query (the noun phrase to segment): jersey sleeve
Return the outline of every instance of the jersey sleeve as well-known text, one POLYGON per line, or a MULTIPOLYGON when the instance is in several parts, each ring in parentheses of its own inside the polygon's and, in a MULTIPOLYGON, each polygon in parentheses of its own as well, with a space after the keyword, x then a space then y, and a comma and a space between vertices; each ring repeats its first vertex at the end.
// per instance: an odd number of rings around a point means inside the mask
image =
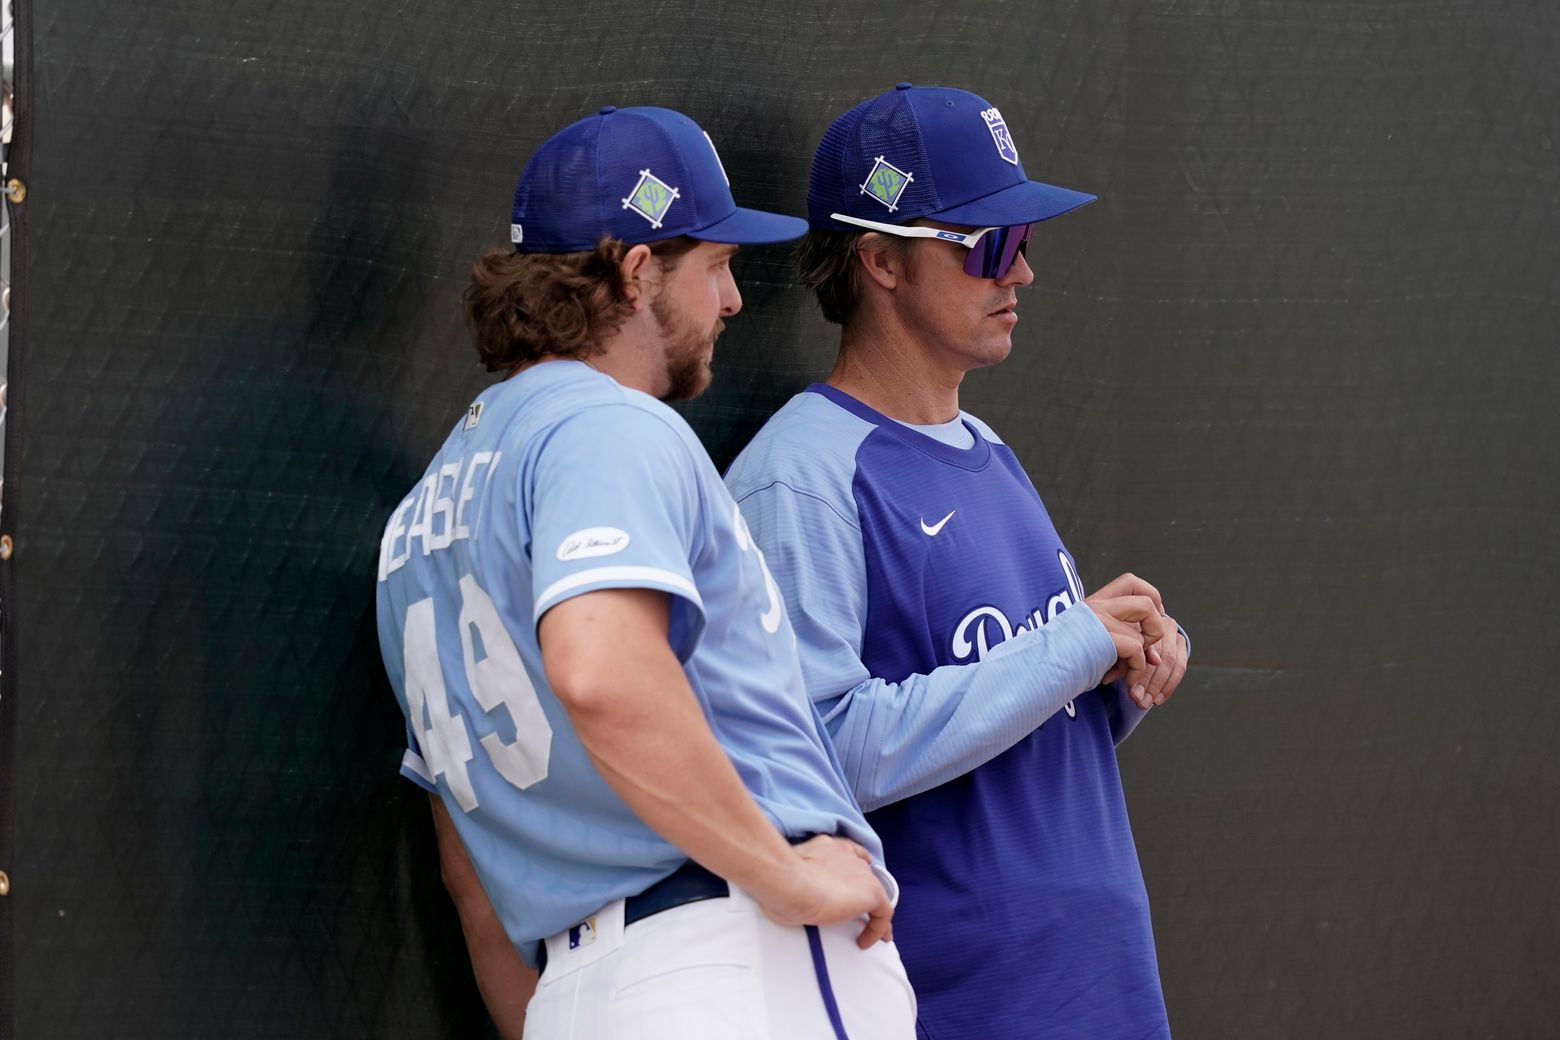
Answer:
POLYGON ((1116 660, 1114 644, 1097 615, 1080 602, 1037 630, 1021 632, 995 647, 980 662, 946 666, 893 683, 870 675, 860 656, 866 620, 866 566, 859 527, 822 499, 774 481, 741 499, 743 513, 782 592, 795 630, 806 685, 832 737, 847 778, 864 810, 870 811, 940 785, 996 757, 1038 727, 1069 700, 1093 689, 1116 660))
POLYGON ((431 794, 437 794, 438 790, 434 777, 426 762, 410 722, 406 724, 407 747, 403 754, 400 770, 400 774, 431 794))
POLYGON ((538 624, 547 610, 575 596, 610 588, 647 588, 668 593, 673 604, 669 640, 681 661, 692 653, 704 628, 704 606, 691 569, 705 538, 705 520, 695 462, 684 439, 667 421, 639 407, 612 405, 587 409, 556 427, 539 450, 525 496, 529 520, 533 581, 533 622, 538 624))
POLYGON ((870 677, 860 657, 867 616, 867 576, 859 527, 822 499, 777 481, 739 500, 743 515, 784 598, 797 642, 806 688, 814 692, 846 690, 870 677))

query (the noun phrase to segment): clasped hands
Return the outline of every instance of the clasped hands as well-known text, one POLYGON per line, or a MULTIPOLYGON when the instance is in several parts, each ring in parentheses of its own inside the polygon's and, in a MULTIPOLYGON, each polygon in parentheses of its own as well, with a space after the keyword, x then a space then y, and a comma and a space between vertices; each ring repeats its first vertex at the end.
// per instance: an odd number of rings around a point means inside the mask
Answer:
POLYGON ((1084 599, 1104 625, 1115 643, 1118 659, 1101 681, 1108 683, 1124 677, 1131 698, 1144 710, 1168 701, 1186 672, 1188 647, 1179 632, 1177 623, 1165 612, 1162 597, 1155 587, 1132 573, 1124 573, 1084 599))

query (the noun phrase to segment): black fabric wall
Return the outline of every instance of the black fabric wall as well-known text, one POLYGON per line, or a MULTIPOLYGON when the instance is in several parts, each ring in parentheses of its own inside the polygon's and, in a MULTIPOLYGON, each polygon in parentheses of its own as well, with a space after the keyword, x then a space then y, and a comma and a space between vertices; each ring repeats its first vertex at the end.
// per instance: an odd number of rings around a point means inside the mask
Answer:
MULTIPOLYGON (((61 0, 24 9, 31 153, 3 522, 12 535, 0 721, 15 738, 0 867, 9 871, 14 1034, 21 1037, 472 1037, 485 1027, 434 858, 425 802, 396 773, 403 734, 372 631, 373 560, 381 521, 485 377, 464 339, 457 305, 470 257, 503 236, 514 175, 546 134, 603 104, 670 104, 711 130, 743 203, 802 213, 810 149, 835 113, 901 79, 974 88, 1002 108, 1032 176, 1099 193, 1101 202, 1043 227, 1010 361, 968 379, 964 397, 1024 458, 1092 587, 1127 568, 1156 581, 1195 640, 1194 666, 1180 693, 1121 752, 1178 1037, 1552 1037, 1560 1010, 1560 722, 1549 652, 1560 611, 1560 360, 1560 7, 1537 0, 1164 0, 698 4, 309 0, 61 0)), ((775 406, 827 368, 834 340, 775 249, 740 258, 746 306, 720 343, 715 388, 685 412, 722 465, 775 406)))

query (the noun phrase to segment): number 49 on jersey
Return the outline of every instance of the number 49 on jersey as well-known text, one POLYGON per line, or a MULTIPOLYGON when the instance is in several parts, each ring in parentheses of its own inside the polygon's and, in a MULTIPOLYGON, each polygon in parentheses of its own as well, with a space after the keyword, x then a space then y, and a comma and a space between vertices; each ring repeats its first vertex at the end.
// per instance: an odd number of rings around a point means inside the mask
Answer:
MULTIPOLYGON (((460 578, 461 609, 458 621, 466 686, 485 713, 506 710, 514 726, 517 738, 508 744, 491 731, 479 741, 494 769, 509 783, 521 791, 547 777, 553 732, 520 655, 490 596, 468 575, 460 578)), ((480 805, 469 773, 474 754, 465 718, 451 710, 444 673, 440 665, 434 600, 429 598, 413 603, 407 610, 403 634, 406 697, 412 728, 432 774, 445 777, 460 808, 469 813, 480 805)))

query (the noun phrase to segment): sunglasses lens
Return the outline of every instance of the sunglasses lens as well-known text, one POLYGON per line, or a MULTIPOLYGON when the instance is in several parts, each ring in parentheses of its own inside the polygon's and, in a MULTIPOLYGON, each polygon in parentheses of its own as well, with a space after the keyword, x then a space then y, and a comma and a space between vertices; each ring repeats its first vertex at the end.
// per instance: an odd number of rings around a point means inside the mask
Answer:
POLYGON ((970 251, 964 266, 965 273, 973 277, 988 279, 1006 276, 1019 253, 1025 252, 1032 226, 1028 224, 997 228, 985 234, 970 251))
POLYGON ((964 261, 964 272, 972 278, 1002 278, 1012 267, 1012 263, 1020 253, 1026 253, 1030 244, 1030 229, 1035 225, 1015 225, 1010 228, 999 228, 982 235, 964 261))
POLYGON ((1011 229, 1006 227, 1000 227, 983 234, 970 250, 964 264, 964 270, 967 275, 977 278, 993 278, 998 276, 995 272, 1001 261, 1011 229))
POLYGON ((996 271, 992 277, 1005 277, 1018 256, 1026 253, 1031 231, 1033 225, 1020 225, 1009 228, 996 271))
POLYGON ((1020 233, 1011 236, 1015 239, 1012 256, 1008 260, 1005 267, 1010 268, 1015 261, 1017 256, 1023 255, 1027 258, 1027 247, 1031 239, 1032 225, 1023 225, 1020 233))

